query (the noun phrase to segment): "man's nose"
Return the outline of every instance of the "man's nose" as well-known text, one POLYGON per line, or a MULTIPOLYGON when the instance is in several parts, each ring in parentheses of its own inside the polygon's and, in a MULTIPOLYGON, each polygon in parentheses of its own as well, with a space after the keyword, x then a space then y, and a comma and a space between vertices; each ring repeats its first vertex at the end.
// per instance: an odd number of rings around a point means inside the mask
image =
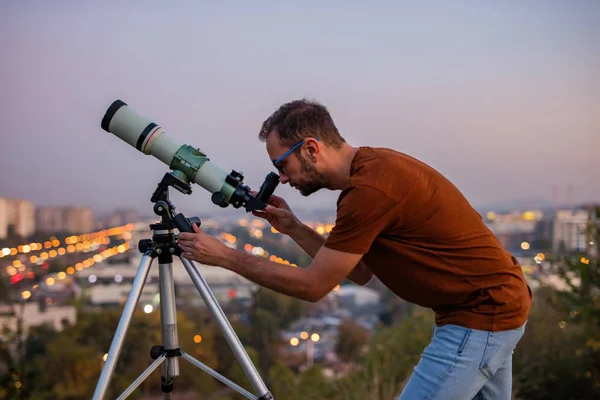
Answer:
POLYGON ((283 184, 288 183, 290 180, 290 178, 285 174, 281 172, 279 173, 280 179, 280 183, 283 184))

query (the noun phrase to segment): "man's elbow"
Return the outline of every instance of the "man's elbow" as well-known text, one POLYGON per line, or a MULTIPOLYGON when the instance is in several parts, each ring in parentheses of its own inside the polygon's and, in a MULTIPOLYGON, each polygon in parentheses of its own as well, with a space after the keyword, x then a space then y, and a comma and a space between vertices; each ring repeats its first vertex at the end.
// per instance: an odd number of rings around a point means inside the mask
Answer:
POLYGON ((315 285, 308 290, 305 291, 304 296, 304 300, 309 301, 307 302, 315 303, 319 301, 325 297, 329 292, 329 291, 315 285))
POLYGON ((315 290, 312 290, 305 293, 304 300, 313 303, 315 303, 321 300, 324 296, 322 293, 315 290))

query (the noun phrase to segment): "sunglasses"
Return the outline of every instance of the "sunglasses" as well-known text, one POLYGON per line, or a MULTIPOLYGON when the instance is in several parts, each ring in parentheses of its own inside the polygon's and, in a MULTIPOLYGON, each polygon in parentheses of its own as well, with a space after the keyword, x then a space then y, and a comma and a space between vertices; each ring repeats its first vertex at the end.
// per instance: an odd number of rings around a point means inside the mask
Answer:
MULTIPOLYGON (((281 165, 279 165, 281 161, 291 154, 294 150, 301 146, 305 141, 305 139, 303 139, 303 140, 296 144, 292 147, 285 153, 273 162, 274 167, 281 173, 284 173, 283 169, 281 165)), ((316 141, 319 141, 319 138, 315 138, 316 141)))

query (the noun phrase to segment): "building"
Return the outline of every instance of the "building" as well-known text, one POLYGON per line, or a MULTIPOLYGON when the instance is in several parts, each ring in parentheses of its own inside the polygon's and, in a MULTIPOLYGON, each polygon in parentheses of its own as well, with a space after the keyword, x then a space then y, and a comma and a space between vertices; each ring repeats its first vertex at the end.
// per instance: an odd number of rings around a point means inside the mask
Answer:
POLYGON ((129 223, 133 223, 138 221, 138 212, 134 209, 128 208, 124 208, 126 209, 119 209, 115 210, 115 214, 117 214, 120 218, 120 225, 125 225, 129 223))
POLYGON ((590 216, 588 211, 584 210, 559 210, 556 214, 554 225, 553 242, 552 251, 586 251, 588 242, 587 238, 588 224, 590 216))
POLYGON ((125 225, 129 223, 135 223, 139 221, 139 217, 138 213, 135 209, 129 208, 123 208, 121 209, 117 209, 110 213, 101 217, 96 220, 96 229, 98 230, 107 228, 112 227, 125 225))
POLYGON ((18 199, 0 198, 0 238, 6 238, 9 233, 9 227, 12 227, 15 234, 23 237, 27 237, 34 233, 36 228, 35 211, 36 211, 35 206, 31 201, 18 199))
POLYGON ((5 239, 8 235, 8 229, 10 217, 9 216, 10 212, 8 199, 0 198, 0 239, 5 239))
POLYGON ((535 241, 537 235, 536 228, 539 222, 543 220, 544 216, 543 212, 539 210, 530 210, 524 212, 514 211, 506 213, 496 213, 492 211, 488 212, 485 217, 485 222, 488 227, 496 236, 504 247, 510 251, 520 249, 523 242, 531 243, 535 241))
POLYGON ((59 207, 42 207, 38 209, 36 214, 37 228, 37 232, 47 232, 51 233, 64 231, 65 229, 63 213, 63 209, 59 207))
MULTIPOLYGON (((28 335, 30 328, 45 324, 50 324, 55 330, 60 331, 64 328, 65 324, 69 324, 73 325, 76 323, 77 311, 75 306, 55 306, 53 305, 46 307, 42 310, 37 302, 26 302, 21 306, 17 306, 17 309, 21 308, 18 312, 18 316, 13 313, 13 309, 7 305, 0 305, 0 332, 6 329, 16 332, 20 317, 23 331, 24 339, 28 335)), ((1 339, 6 339, 2 333, 0 334, 1 339)))
POLYGON ((66 232, 79 234, 82 233, 89 233, 95 231, 93 211, 89 208, 81 207, 40 207, 36 213, 37 227, 37 231, 53 233, 60 232, 66 232))
POLYGON ((92 210, 90 208, 78 207, 65 207, 64 218, 65 230, 71 233, 88 233, 94 231, 94 219, 92 210))
POLYGON ((554 215, 546 215, 541 220, 537 222, 534 233, 534 239, 531 244, 534 249, 541 251, 551 251, 552 247, 552 240, 554 232, 554 224, 555 220, 554 215))

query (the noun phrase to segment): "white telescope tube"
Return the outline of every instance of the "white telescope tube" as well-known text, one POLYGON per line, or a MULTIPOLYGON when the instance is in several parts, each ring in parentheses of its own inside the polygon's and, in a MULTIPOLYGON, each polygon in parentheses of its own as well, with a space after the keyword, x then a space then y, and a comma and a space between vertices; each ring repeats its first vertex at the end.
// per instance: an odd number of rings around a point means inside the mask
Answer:
POLYGON ((227 173, 209 161, 207 157, 198 150, 181 144, 167 135, 163 128, 150 120, 138 114, 121 100, 116 100, 108 109, 102 121, 101 125, 104 130, 115 135, 141 152, 147 155, 151 155, 158 159, 171 168, 173 168, 174 160, 179 159, 179 165, 194 164, 200 164, 199 169, 189 168, 190 176, 185 173, 190 182, 194 182, 212 193, 221 191, 226 183, 227 173), (195 155, 193 150, 197 150, 195 155))

